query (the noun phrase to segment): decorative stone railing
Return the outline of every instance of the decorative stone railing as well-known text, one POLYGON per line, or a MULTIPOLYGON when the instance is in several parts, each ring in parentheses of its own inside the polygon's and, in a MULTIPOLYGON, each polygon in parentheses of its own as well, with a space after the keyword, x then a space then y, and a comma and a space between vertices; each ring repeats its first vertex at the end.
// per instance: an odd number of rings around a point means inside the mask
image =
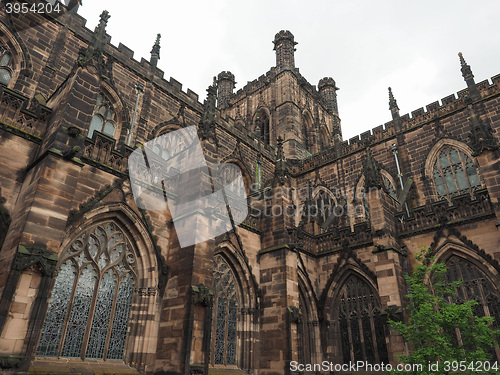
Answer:
POLYGON ((28 98, 9 89, 4 86, 0 85, 0 121, 15 130, 19 130, 21 134, 33 135, 41 139, 47 128, 47 124, 51 113, 50 109, 40 104, 34 100, 31 109, 28 109, 29 102, 28 98))
POLYGON ((412 209, 410 218, 406 218, 403 212, 397 215, 396 226, 398 234, 403 237, 413 235, 417 232, 423 232, 434 229, 442 223, 454 224, 481 219, 494 215, 494 208, 486 189, 482 189, 474 192, 473 197, 470 193, 455 196, 451 199, 451 203, 447 200, 443 200, 412 209))

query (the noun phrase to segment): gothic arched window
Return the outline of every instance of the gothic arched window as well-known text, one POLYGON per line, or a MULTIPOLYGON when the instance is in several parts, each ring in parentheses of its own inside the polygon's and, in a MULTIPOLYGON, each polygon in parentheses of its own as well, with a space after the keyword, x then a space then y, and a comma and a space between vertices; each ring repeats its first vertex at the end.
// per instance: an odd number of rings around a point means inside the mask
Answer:
POLYGON ((340 337, 340 341, 343 363, 347 363, 357 361, 366 361, 369 363, 388 363, 388 354, 385 337, 384 320, 380 312, 380 305, 371 287, 358 276, 351 275, 346 281, 341 288, 337 303, 333 306, 338 309, 338 322, 337 331, 340 337))
MULTIPOLYGON (((460 281, 461 285, 455 289, 455 295, 454 302, 461 303, 471 300, 479 302, 474 308, 474 315, 481 317, 486 316, 493 317, 495 320, 493 324, 496 329, 500 328, 500 299, 497 291, 493 285, 482 271, 470 262, 458 256, 453 256, 446 262, 447 270, 446 276, 448 282, 453 282, 460 281)), ((460 332, 457 332, 457 339, 460 343, 460 332)))
POLYGON ((397 199, 396 192, 396 191, 391 181, 384 175, 382 175, 384 186, 387 192, 392 198, 397 199))
POLYGON ((336 205, 335 201, 325 190, 321 190, 317 195, 315 202, 317 210, 317 216, 316 218, 318 225, 322 226, 325 222, 326 223, 330 216, 337 214, 336 205))
POLYGON ((93 115, 91 124, 89 130, 88 137, 92 139, 93 132, 98 131, 103 133, 111 137, 114 137, 116 125, 116 115, 111 102, 105 95, 101 93, 97 99, 96 104, 93 115))
POLYGON ((0 83, 5 84, 3 85, 8 85, 12 77, 13 71, 13 65, 12 56, 8 50, 4 47, 0 45, 0 83))
POLYGON ((262 110, 262 109, 258 111, 256 119, 256 128, 259 133, 257 134, 259 135, 261 140, 266 144, 270 144, 270 131, 269 118, 266 112, 266 111, 262 110))
POLYGON ((312 354, 314 351, 314 344, 312 326, 311 314, 307 303, 301 288, 299 287, 299 308, 302 314, 301 320, 297 324, 298 357, 300 363, 313 363, 313 359, 312 354))
POLYGON ((210 364, 217 366, 236 366, 237 362, 237 325, 239 301, 237 290, 236 280, 232 270, 222 256, 218 255, 215 257, 214 272, 215 286, 214 301, 212 315, 212 330, 211 353, 210 364))
POLYGON ((468 192, 472 192, 474 188, 480 185, 480 183, 476 169, 470 157, 463 152, 451 147, 445 147, 439 154, 433 166, 433 177, 438 197, 446 197, 450 198, 453 195, 468 192))
POLYGON ((115 223, 108 221, 93 226, 77 238, 62 255, 61 262, 53 289, 37 351, 37 356, 52 356, 99 359, 123 359, 129 316, 136 277, 135 268, 136 256, 129 240, 123 232, 115 223))

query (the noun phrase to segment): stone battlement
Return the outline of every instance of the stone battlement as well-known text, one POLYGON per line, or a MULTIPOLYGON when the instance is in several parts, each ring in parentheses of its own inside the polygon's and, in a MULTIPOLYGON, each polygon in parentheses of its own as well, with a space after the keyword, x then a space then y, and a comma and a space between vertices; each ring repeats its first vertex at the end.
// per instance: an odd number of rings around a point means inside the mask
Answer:
MULTIPOLYGON (((293 169, 293 173, 302 173, 348 155, 393 138, 399 133, 404 133, 417 128, 431 121, 451 115, 455 112, 464 109, 467 105, 465 99, 468 95, 468 89, 464 89, 455 94, 450 95, 442 98, 440 102, 436 101, 413 111, 409 114, 405 114, 398 119, 387 122, 341 143, 337 153, 333 146, 326 149, 321 152, 310 157, 295 164, 293 169), (400 129, 396 130, 396 121, 399 122, 400 129)), ((500 95, 500 74, 491 78, 491 84, 487 79, 476 84, 483 100, 495 95, 500 95)))
MULTIPOLYGON (((128 68, 132 70, 140 77, 144 79, 149 79, 152 74, 153 83, 160 88, 178 96, 179 100, 183 101, 189 104, 198 111, 202 111, 202 103, 200 103, 198 94, 189 89, 182 91, 182 84, 173 78, 167 81, 164 77, 164 73, 161 69, 153 68, 150 62, 143 58, 138 62, 134 57, 134 51, 120 42, 117 47, 111 44, 111 36, 106 34, 108 44, 104 46, 104 52, 128 68)), ((86 27, 87 20, 78 14, 71 14, 67 21, 66 25, 72 30, 77 37, 83 40, 87 43, 90 43, 94 32, 86 27)))

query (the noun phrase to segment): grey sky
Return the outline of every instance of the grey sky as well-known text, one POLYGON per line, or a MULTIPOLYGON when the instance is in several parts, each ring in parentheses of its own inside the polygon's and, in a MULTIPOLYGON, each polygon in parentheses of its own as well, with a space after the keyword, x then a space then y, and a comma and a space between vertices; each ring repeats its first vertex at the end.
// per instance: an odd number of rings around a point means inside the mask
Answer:
POLYGON ((280 29, 290 29, 298 43, 295 58, 296 65, 304 77, 315 86, 322 77, 332 76, 338 85, 339 109, 345 140, 390 120, 387 87, 391 86, 403 115, 458 91, 466 87, 461 75, 457 53, 461 51, 471 66, 477 83, 500 73, 500 35, 499 24, 500 4, 499 0, 409 1, 380 0, 374 1, 348 0, 343 1, 321 0, 253 1, 219 0, 164 1, 84 0, 79 12, 87 21, 87 27, 92 29, 97 25, 99 15, 105 7, 111 14, 107 29, 114 45, 122 43, 135 51, 134 59, 148 58, 157 33, 162 33, 160 68, 164 71, 167 79, 171 76, 183 84, 183 91, 189 88, 198 94, 202 102, 206 95, 206 88, 220 71, 229 70, 235 75, 238 89, 267 71, 276 64, 272 41, 280 29))

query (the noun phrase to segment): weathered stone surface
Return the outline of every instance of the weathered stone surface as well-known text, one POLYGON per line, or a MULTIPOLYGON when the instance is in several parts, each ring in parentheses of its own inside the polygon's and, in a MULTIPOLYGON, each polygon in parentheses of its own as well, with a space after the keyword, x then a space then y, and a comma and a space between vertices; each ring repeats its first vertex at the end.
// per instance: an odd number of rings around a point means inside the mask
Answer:
MULTIPOLYGON (((467 65, 466 84, 474 99, 473 103, 464 91, 401 117, 391 91, 392 121, 346 141, 342 141, 335 80, 324 77, 315 89, 299 72, 294 63, 295 37, 288 31, 279 32, 274 39, 278 65, 234 93, 234 76, 229 72, 220 73, 204 106, 195 94, 173 79, 166 81, 157 66, 159 55, 159 39, 153 49, 151 62, 134 60, 128 47, 110 45, 102 26, 97 35, 88 30, 79 16, 71 13, 14 37, 7 14, 0 13, 0 42, 13 55, 13 76, 7 87, 0 85, 0 342, 0 354, 22 356, 24 370, 57 372, 132 373, 223 373, 288 374, 290 361, 341 363, 344 359, 339 316, 346 284, 352 276, 364 282, 378 312, 404 311, 406 288, 404 276, 415 264, 414 256, 422 246, 430 246, 441 261, 455 254, 474 264, 495 286, 499 285, 500 166, 497 143, 500 132, 500 79, 476 85, 467 65), (124 228, 138 262, 123 361, 37 358, 36 352, 57 272, 69 247, 90 225, 110 219, 124 228), (137 147, 158 136, 191 125, 198 125, 206 163, 234 163, 240 167, 251 206, 246 220, 217 238, 182 249, 169 211, 142 210, 135 203, 128 175, 128 156, 137 147), (235 281, 236 352, 234 364, 215 364, 215 354, 218 299, 222 292, 213 268, 215 257, 222 257, 235 281), (435 166, 442 150, 453 147, 471 159, 467 174, 477 171, 478 183, 458 193, 439 195, 434 180, 435 166), (114 135, 96 130, 91 138, 87 137, 99 94, 105 96, 114 110, 114 135), (398 202, 401 190, 394 150, 397 154, 403 181, 414 181, 404 202, 398 202), (318 215, 325 210, 343 211, 324 227, 318 215), (135 113, 134 132, 128 134, 135 113)), ((406 348, 402 337, 387 330, 385 340, 390 362, 406 348)), ((176 229, 185 234, 192 230, 211 231, 208 215, 194 225, 176 229)), ((193 201, 206 195, 190 183, 179 193, 193 201)), ((147 184, 152 185, 164 178, 159 172, 147 184)), ((208 174, 200 177, 205 183, 215 177, 208 174)), ((229 330, 218 339, 227 340, 229 330)))

